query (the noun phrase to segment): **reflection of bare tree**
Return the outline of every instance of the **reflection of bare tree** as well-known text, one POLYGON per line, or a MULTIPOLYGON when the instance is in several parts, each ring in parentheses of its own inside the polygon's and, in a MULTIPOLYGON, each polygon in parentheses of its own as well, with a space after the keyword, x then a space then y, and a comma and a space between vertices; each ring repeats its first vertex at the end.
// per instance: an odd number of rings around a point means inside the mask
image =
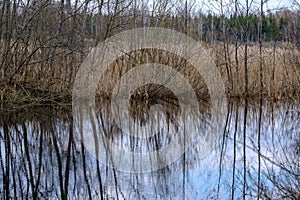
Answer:
POLYGON ((222 143, 220 156, 219 167, 219 176, 218 180, 217 197, 218 200, 219 196, 220 186, 222 171, 222 161, 224 158, 223 159, 224 151, 227 151, 225 150, 224 150, 226 143, 227 145, 226 139, 228 135, 227 127, 231 126, 230 125, 229 123, 231 122, 231 117, 230 113, 232 113, 233 106, 231 105, 230 104, 230 108, 229 108, 227 113, 225 126, 224 129, 222 136, 222 143))
POLYGON ((235 109, 236 110, 235 115, 234 129, 233 144, 233 166, 232 177, 231 194, 231 199, 233 200, 235 196, 235 178, 236 162, 236 149, 237 143, 236 145, 237 140, 237 136, 238 126, 239 114, 237 106, 235 109))
MULTIPOLYGON (((247 177, 247 166, 246 159, 247 161, 246 154, 246 141, 247 133, 246 135, 247 127, 247 119, 248 105, 248 101, 246 98, 245 103, 244 113, 243 130, 243 199, 247 198, 246 197, 247 177)), ((247 82, 245 88, 247 88, 247 82)), ((247 92, 247 89, 244 90, 247 92)), ((245 67, 246 69, 246 64, 245 67)), ((245 76, 246 78, 246 73, 245 76)), ((248 0, 247 3, 248 4, 248 0)), ((248 7, 248 5, 246 6, 248 7)), ((245 51, 246 53, 246 50, 245 51)))
MULTIPOLYGON (((279 122, 283 125, 283 132, 286 132, 287 135, 281 133, 277 133, 281 137, 272 138, 272 146, 276 147, 270 151, 266 153, 261 153, 260 141, 259 139, 257 144, 252 140, 253 146, 255 151, 257 151, 259 156, 258 165, 259 166, 257 188, 257 196, 269 199, 277 198, 288 199, 299 199, 300 189, 300 179, 299 181, 300 173, 300 161, 298 153, 297 148, 299 149, 299 125, 291 125, 289 120, 286 120, 291 118, 297 121, 299 120, 299 114, 292 109, 287 109, 289 110, 283 113, 282 121, 279 122), (261 177, 265 177, 265 181, 261 183, 261 177), (264 167, 270 165, 271 163, 272 167, 264 167), (261 175, 261 168, 266 169, 262 171, 261 175), (290 138, 290 142, 285 141, 290 138)), ((260 102, 260 111, 259 124, 262 124, 261 111, 262 113, 262 105, 260 102)), ((257 137, 260 138, 260 133, 257 137)))
MULTIPOLYGON (((1 118, 0 127, 0 178, 3 183, 0 187, 0 198, 6 199, 16 197, 24 199, 31 198, 36 199, 53 197, 54 198, 74 198, 87 197, 93 199, 107 199, 111 198, 124 199, 203 199, 213 197, 239 199, 243 197, 244 181, 244 170, 246 170, 246 179, 245 198, 280 199, 299 199, 299 167, 299 135, 300 127, 298 123, 300 114, 296 106, 277 104, 270 105, 263 102, 256 103, 248 102, 246 124, 244 118, 245 106, 240 103, 231 103, 228 115, 228 120, 223 137, 219 138, 218 145, 204 158, 200 160, 199 147, 196 140, 188 149, 186 154, 170 165, 157 171, 139 174, 125 173, 111 168, 96 160, 78 140, 78 136, 74 134, 70 113, 51 109, 34 110, 35 114, 27 112, 17 114, 5 115, 1 118), (246 143, 244 143, 244 124, 247 128, 246 143), (247 156, 245 163, 244 148, 247 156)), ((123 148, 138 152, 143 151, 151 151, 161 147, 168 143, 168 138, 172 140, 172 130, 175 134, 176 129, 164 129, 165 132, 144 140, 137 140, 123 133, 118 129, 109 112, 110 106, 102 102, 102 108, 96 113, 92 113, 95 125, 94 129, 95 133, 101 127, 109 139, 107 145, 117 143, 123 148), (146 144, 148 144, 147 148, 138 150, 146 144)), ((205 127, 200 123, 206 124, 209 117, 207 113, 194 124, 185 124, 185 126, 195 125, 200 133, 205 127)), ((176 115, 171 116, 174 107, 170 106, 170 124, 177 121, 176 115)), ((137 109, 132 111, 139 116, 137 109)), ((178 120, 178 126, 182 126, 178 120)))
MULTIPOLYGON (((253 135, 249 138, 250 144, 245 145, 249 152, 254 152, 257 156, 257 162, 247 166, 247 172, 249 191, 254 191, 250 193, 252 197, 271 199, 277 198, 282 199, 299 199, 299 174, 300 160, 294 147, 299 137, 299 125, 294 120, 298 118, 299 120, 299 115, 292 112, 281 110, 278 114, 277 105, 266 106, 261 99, 258 106, 257 127, 258 135, 253 135), (280 129, 278 128, 278 124, 280 124, 280 129), (280 119, 277 115, 281 115, 280 119), (269 109, 272 112, 268 112, 269 109), (267 133, 273 133, 271 135, 267 133)), ((291 110, 288 106, 286 109, 291 110)))

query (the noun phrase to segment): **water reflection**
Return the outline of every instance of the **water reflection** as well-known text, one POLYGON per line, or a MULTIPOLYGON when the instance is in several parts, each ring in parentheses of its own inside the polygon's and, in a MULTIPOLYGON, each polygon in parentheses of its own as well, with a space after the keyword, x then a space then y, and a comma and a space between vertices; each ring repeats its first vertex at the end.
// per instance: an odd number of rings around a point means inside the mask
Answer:
MULTIPOLYGON (((298 199, 300 192, 300 172, 299 168, 300 134, 300 105, 295 103, 241 102, 232 102, 229 106, 225 127, 212 150, 204 159, 201 153, 201 136, 190 145, 184 155, 168 166, 156 171, 145 173, 130 173, 122 172, 106 166, 89 153, 73 130, 73 119, 70 112, 46 108, 23 112, 2 114, 0 125, 0 156, 1 162, 0 179, 2 183, 0 187, 1 198, 51 198, 127 199, 226 199, 255 198, 259 196, 263 199, 283 198, 298 199)), ((177 113, 181 112, 175 102, 170 102, 162 106, 169 106, 167 114, 168 123, 164 123, 160 133, 147 139, 138 140, 133 137, 122 133, 111 118, 109 111, 110 105, 103 102, 103 106, 97 115, 106 134, 110 136, 110 141, 123 148, 138 152, 145 151, 152 151, 165 145, 171 141, 181 125, 176 119, 177 113)), ((209 112, 203 108, 197 122, 193 124, 184 124, 194 128, 196 133, 205 133, 209 112)), ((137 109, 141 104, 133 105, 131 114, 136 116, 141 123, 147 122, 147 110, 137 109)))

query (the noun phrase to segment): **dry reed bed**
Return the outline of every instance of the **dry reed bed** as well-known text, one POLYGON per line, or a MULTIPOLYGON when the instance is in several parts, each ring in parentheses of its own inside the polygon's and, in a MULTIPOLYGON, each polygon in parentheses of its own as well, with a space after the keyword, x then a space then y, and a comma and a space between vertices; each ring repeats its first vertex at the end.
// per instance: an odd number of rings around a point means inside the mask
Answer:
MULTIPOLYGON (((227 61, 233 85, 231 85, 227 74, 224 56, 224 50, 222 44, 215 43, 214 45, 203 44, 202 46, 210 53, 222 75, 226 88, 229 97, 257 97, 261 95, 265 97, 299 99, 300 89, 300 52, 295 46, 282 44, 275 48, 271 46, 264 46, 262 58, 263 68, 263 90, 260 86, 260 58, 258 45, 249 46, 247 59, 248 59, 249 90, 247 94, 244 93, 244 46, 240 45, 238 49, 238 73, 236 73, 235 53, 235 49, 234 45, 229 45, 228 50, 229 59, 227 61)), ((88 48, 83 54, 79 52, 71 52, 65 49, 56 49, 54 56, 49 57, 50 50, 40 51, 36 52, 34 59, 25 67, 17 68, 20 64, 17 60, 11 59, 10 69, 2 66, 0 76, 1 97, 2 109, 6 106, 12 106, 16 104, 45 102, 52 103, 62 101, 70 103, 73 83, 76 74, 82 61, 89 50, 88 48), (19 69, 13 71, 11 68, 19 69), (11 80, 7 77, 12 77, 11 80)), ((199 98, 208 98, 208 90, 200 74, 188 63, 183 59, 173 54, 159 50, 149 49, 145 49, 132 52, 119 58, 108 67, 99 83, 97 94, 100 96, 110 97, 113 89, 118 80, 129 70, 138 65, 149 63, 159 63, 171 66, 185 76, 194 89, 199 98)), ((150 84, 140 88, 134 94, 134 98, 165 98, 174 97, 174 95, 170 90, 155 84, 150 84)), ((181 95, 186 95, 183 87, 181 95)))
POLYGON ((233 88, 230 87, 230 82, 226 71, 225 60, 223 55, 224 50, 220 43, 213 48, 208 47, 222 74, 223 79, 227 86, 227 92, 229 96, 236 97, 257 97, 261 95, 264 97, 278 98, 277 99, 285 98, 300 99, 300 51, 294 46, 285 45, 283 44, 275 48, 271 46, 265 47, 262 48, 262 63, 263 89, 260 85, 260 60, 259 47, 255 45, 248 47, 247 65, 248 73, 248 85, 249 89, 248 94, 244 94, 244 87, 245 83, 244 74, 244 58, 245 60, 244 51, 245 46, 239 46, 238 51, 238 73, 236 73, 235 51, 235 47, 232 45, 228 47, 230 56, 227 62, 231 71, 232 76, 233 88))
MULTIPOLYGON (((123 56, 119 58, 113 63, 108 67, 103 76, 104 78, 99 82, 98 89, 98 93, 107 96, 111 96, 113 90, 117 83, 119 79, 123 76, 130 70, 137 66, 149 63, 159 63, 165 65, 170 66, 185 77, 193 88, 195 92, 199 98, 208 95, 208 91, 204 81, 200 74, 196 70, 193 66, 184 59, 180 58, 176 55, 165 51, 153 49, 145 49, 142 50, 131 52, 127 55, 123 56)), ((139 88, 139 89, 133 93, 133 99, 146 98, 171 98, 175 97, 170 89, 157 84, 149 84, 139 88)), ((181 93, 178 95, 183 96, 187 96, 186 88, 180 88, 181 93)), ((167 77, 171 79, 175 74, 171 74, 167 77)), ((141 80, 142 77, 136 77, 136 80, 141 80)), ((142 73, 147 73, 146 71, 142 73)))

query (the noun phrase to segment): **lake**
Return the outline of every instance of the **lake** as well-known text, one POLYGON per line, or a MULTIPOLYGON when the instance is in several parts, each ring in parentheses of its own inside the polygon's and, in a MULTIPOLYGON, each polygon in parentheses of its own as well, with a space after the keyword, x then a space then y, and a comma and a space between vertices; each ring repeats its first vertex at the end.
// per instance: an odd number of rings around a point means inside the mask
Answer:
POLYGON ((79 119, 70 109, 47 107, 39 107, 1 114, 0 123, 0 181, 0 198, 65 199, 194 199, 256 199, 259 195, 260 199, 296 199, 300 197, 300 104, 296 102, 278 102, 266 100, 256 101, 230 101, 222 119, 222 128, 216 128, 210 112, 210 104, 203 102, 199 108, 199 112, 192 109, 182 110, 176 102, 171 100, 160 103, 163 111, 149 117, 150 103, 132 102, 128 112, 119 111, 116 116, 110 111, 111 103, 102 100, 100 108, 79 119), (132 135, 131 130, 140 130, 139 135, 132 135), (141 129, 136 125, 147 126, 147 130, 141 129), (129 124, 128 117, 133 119, 129 124), (105 136, 104 140, 99 136, 105 136))

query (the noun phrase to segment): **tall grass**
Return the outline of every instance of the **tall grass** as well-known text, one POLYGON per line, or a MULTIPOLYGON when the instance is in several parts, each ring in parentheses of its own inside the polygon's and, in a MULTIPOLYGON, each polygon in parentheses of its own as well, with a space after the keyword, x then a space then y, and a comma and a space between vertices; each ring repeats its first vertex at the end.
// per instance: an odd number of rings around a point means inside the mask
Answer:
MULTIPOLYGON (((244 45, 239 45, 238 52, 239 70, 237 75, 235 71, 234 45, 229 45, 229 67, 232 78, 233 88, 230 84, 226 70, 223 48, 221 44, 216 43, 212 45, 201 44, 210 54, 220 72, 221 72, 227 91, 228 97, 236 97, 240 98, 249 97, 256 97, 260 96, 279 99, 284 98, 300 99, 300 53, 296 46, 285 44, 277 44, 276 48, 271 44, 266 44, 263 49, 263 88, 260 87, 259 70, 259 66, 260 58, 258 45, 249 46, 248 63, 249 89, 248 95, 244 93, 243 66, 243 58, 244 45)), ((90 49, 88 48, 83 52, 71 52, 62 48, 56 51, 55 56, 51 57, 47 56, 47 52, 40 51, 35 53, 34 57, 28 65, 14 71, 7 71, 7 68, 2 67, 0 71, 0 96, 2 104, 2 108, 27 103, 31 104, 36 103, 46 102, 50 103, 71 102, 72 87, 77 72, 83 59, 88 53, 90 49)), ((151 63, 160 63, 170 66, 186 77, 194 89, 199 98, 207 98, 209 95, 208 90, 202 77, 190 63, 174 54, 160 50, 150 49, 145 49, 132 52, 119 58, 108 67, 101 79, 97 91, 98 96, 110 97, 117 81, 129 70, 142 64, 151 63)), ((148 84, 147 86, 141 87, 134 94, 134 98, 165 98, 174 97, 174 94, 168 89, 156 84, 148 84)), ((16 54, 9 64, 9 66, 15 68, 18 63, 16 54)), ((182 88, 182 95, 185 95, 184 88, 182 88)))
POLYGON ((300 52, 296 47, 285 44, 281 44, 277 47, 275 47, 271 45, 263 47, 263 56, 262 54, 263 66, 262 70, 263 78, 263 89, 260 85, 260 67, 259 69, 260 62, 259 47, 255 45, 248 47, 249 51, 248 58, 248 69, 249 89, 248 94, 244 94, 244 85, 245 83, 243 77, 244 71, 243 60, 245 59, 243 53, 244 47, 240 45, 238 52, 238 56, 239 70, 237 75, 234 69, 235 65, 234 52, 234 47, 233 45, 229 47, 230 54, 230 65, 232 69, 233 88, 229 91, 229 80, 225 71, 224 60, 221 55, 222 47, 217 45, 213 50, 215 52, 213 55, 219 68, 223 73, 223 78, 227 86, 228 95, 232 97, 256 97, 260 96, 279 99, 286 98, 299 99, 300 89, 300 52), (235 84, 237 81, 239 85, 235 84))

